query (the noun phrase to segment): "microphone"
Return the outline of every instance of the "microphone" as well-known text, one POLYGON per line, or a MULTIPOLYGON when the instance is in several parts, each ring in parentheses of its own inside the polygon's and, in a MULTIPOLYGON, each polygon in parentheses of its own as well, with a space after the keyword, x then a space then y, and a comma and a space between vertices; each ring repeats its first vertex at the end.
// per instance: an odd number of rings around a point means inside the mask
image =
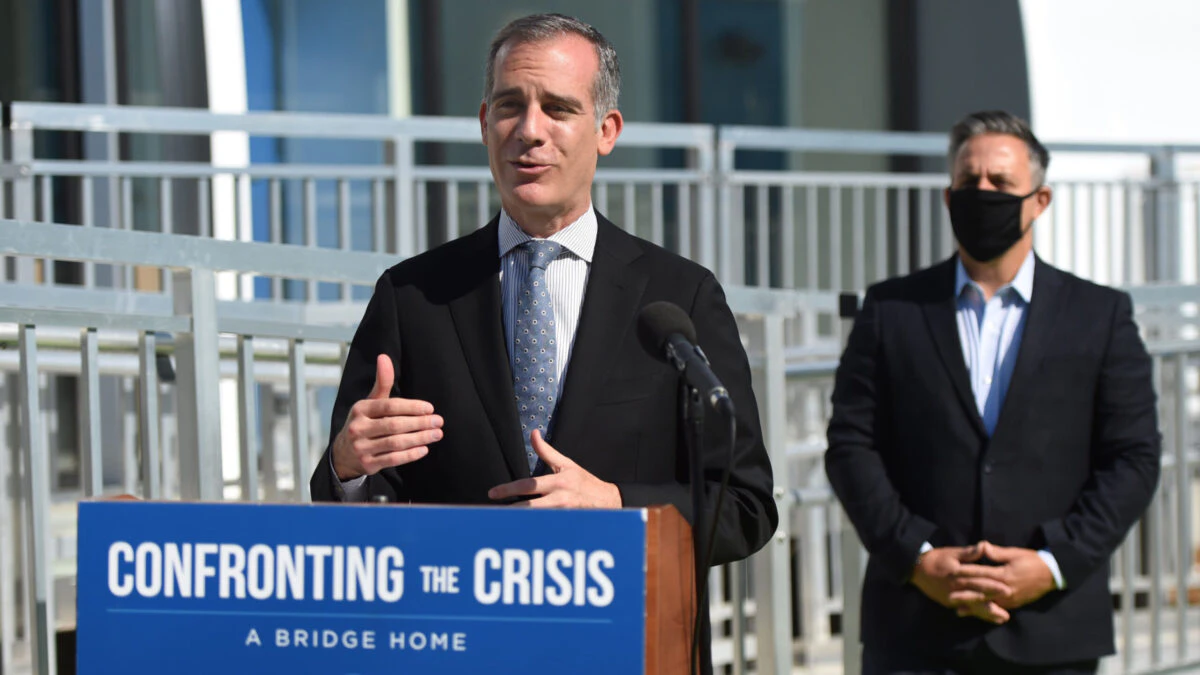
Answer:
POLYGON ((637 331, 639 340, 645 350, 654 357, 674 365, 676 369, 683 373, 688 384, 700 392, 714 410, 733 416, 734 407, 727 390, 711 370, 707 357, 696 343, 696 333, 694 325, 685 311, 675 304, 665 301, 657 301, 647 305, 639 312, 637 331))

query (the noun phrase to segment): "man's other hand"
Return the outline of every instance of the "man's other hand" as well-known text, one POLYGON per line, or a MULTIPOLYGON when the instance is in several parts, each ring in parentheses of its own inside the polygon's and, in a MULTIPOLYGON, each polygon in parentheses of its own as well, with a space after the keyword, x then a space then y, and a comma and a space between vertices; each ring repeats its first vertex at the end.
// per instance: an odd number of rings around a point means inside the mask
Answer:
POLYGON ((951 600, 955 602, 976 602, 984 600, 992 601, 1006 609, 1012 610, 1034 602, 1056 587, 1052 572, 1036 550, 1014 547, 1003 547, 983 541, 978 546, 982 558, 999 564, 995 566, 971 564, 962 564, 958 577, 952 584, 951 600), (1004 590, 998 592, 997 582, 1004 590))
POLYGON ((424 457, 429 451, 429 445, 443 438, 443 419, 435 413, 431 403, 419 400, 389 397, 394 381, 394 369, 390 358, 384 354, 377 356, 377 371, 374 385, 367 398, 357 402, 351 409, 344 425, 333 442, 332 461, 338 480, 345 481, 365 475, 372 475, 385 468, 403 465, 424 457))
POLYGON ((558 451, 545 441, 538 430, 534 430, 530 436, 533 449, 550 470, 550 474, 517 480, 494 487, 488 493, 489 499, 500 500, 521 496, 534 496, 535 498, 516 503, 523 506, 539 507, 621 508, 622 502, 619 490, 616 485, 601 480, 558 451))
MULTIPOLYGON (((921 555, 918 563, 914 568, 910 581, 928 597, 941 605, 958 610, 961 617, 965 608, 970 615, 997 624, 1005 623, 1010 617, 1004 609, 982 596, 974 603, 964 598, 953 598, 952 593, 958 590, 966 569, 984 567, 972 564, 983 558, 983 548, 979 545, 968 547, 946 547, 932 549, 921 555)), ((988 577, 973 578, 973 587, 983 594, 1007 595, 1012 591, 1004 582, 988 577)))

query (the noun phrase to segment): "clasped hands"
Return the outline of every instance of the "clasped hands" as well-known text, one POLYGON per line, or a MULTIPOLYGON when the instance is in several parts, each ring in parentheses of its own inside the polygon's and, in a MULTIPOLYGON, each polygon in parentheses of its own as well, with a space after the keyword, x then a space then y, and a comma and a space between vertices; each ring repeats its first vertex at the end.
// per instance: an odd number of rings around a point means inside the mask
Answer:
MULTIPOLYGON (((343 481, 417 461, 430 453, 429 445, 443 439, 443 418, 436 414, 431 402, 389 397, 394 381, 394 367, 388 355, 378 355, 375 384, 368 396, 353 406, 342 429, 336 437, 331 451, 334 470, 338 479, 343 481)), ((621 508, 621 494, 615 485, 601 480, 555 449, 535 429, 530 439, 534 450, 550 470, 549 474, 517 480, 494 487, 488 493, 488 498, 499 501, 519 497, 532 497, 515 503, 529 507, 570 507, 621 508)))
POLYGON ((928 597, 946 607, 955 609, 960 617, 973 617, 998 625, 1009 621, 1011 611, 1035 601, 1055 588, 1054 577, 1045 562, 1033 549, 1000 546, 984 541, 973 546, 935 548, 924 553, 915 567, 910 581, 928 597), (979 564, 984 560, 990 561, 996 565, 979 564))

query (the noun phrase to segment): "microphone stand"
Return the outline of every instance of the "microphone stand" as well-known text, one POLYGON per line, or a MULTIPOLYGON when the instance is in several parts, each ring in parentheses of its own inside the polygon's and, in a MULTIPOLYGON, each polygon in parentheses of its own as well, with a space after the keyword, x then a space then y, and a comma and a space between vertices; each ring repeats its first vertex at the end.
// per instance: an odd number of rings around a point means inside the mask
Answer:
POLYGON ((689 660, 693 674, 702 672, 698 665, 712 649, 700 640, 699 632, 701 612, 707 612, 707 594, 707 569, 702 569, 705 564, 705 553, 708 549, 707 529, 703 526, 705 511, 703 464, 701 460, 703 455, 704 400, 699 390, 688 384, 685 378, 681 378, 681 393, 685 434, 689 463, 693 528, 694 558, 696 593, 696 619, 693 623, 692 645, 689 645, 689 660))

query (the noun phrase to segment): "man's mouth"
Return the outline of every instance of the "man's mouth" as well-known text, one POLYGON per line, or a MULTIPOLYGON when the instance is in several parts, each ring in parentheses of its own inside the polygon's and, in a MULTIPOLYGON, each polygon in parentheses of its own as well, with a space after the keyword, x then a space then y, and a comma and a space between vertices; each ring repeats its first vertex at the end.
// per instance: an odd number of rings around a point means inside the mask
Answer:
POLYGON ((549 170, 550 165, 520 160, 510 162, 519 175, 537 175, 549 170))

